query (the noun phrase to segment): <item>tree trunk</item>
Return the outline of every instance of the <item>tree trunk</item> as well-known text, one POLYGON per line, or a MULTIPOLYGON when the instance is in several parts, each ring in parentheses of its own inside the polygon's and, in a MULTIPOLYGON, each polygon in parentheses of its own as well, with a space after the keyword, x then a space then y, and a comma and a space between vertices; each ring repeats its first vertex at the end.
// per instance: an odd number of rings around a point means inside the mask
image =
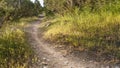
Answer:
POLYGON ((20 10, 21 6, 21 0, 18 0, 18 7, 20 10))

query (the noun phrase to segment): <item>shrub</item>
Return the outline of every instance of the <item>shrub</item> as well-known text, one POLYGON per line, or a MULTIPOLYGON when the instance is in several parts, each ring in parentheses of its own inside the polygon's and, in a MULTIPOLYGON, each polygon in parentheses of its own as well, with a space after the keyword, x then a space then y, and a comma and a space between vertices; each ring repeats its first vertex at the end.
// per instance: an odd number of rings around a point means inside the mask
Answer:
POLYGON ((72 45, 76 47, 81 47, 85 49, 83 50, 93 51, 102 55, 107 55, 107 54, 111 55, 120 59, 120 56, 118 56, 120 53, 120 15, 116 14, 114 14, 111 12, 92 13, 85 11, 87 12, 79 12, 79 10, 77 10, 72 13, 67 13, 61 16, 62 15, 57 15, 55 19, 52 21, 51 25, 48 26, 45 33, 44 32, 44 37, 52 41, 62 43, 67 43, 67 45, 72 45))
POLYGON ((0 32, 0 68, 27 68, 28 65, 32 57, 31 57, 33 52, 32 51, 31 49, 26 42, 25 36, 24 32, 19 29, 10 28, 6 28, 5 30, 0 32))

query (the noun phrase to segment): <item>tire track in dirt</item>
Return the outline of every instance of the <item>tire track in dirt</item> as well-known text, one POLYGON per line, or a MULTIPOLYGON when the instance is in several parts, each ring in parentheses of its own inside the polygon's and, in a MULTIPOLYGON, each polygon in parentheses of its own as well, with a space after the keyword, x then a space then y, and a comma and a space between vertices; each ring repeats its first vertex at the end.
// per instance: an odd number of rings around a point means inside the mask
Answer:
POLYGON ((52 45, 45 42, 41 41, 38 35, 38 31, 40 26, 40 21, 42 20, 37 20, 39 21, 36 21, 30 24, 26 27, 25 26, 25 31, 29 36, 29 42, 31 45, 36 54, 39 58, 38 57, 38 62, 35 64, 33 64, 32 68, 110 68, 109 66, 103 67, 105 66, 99 66, 99 64, 95 65, 97 64, 91 63, 86 63, 82 61, 75 61, 77 60, 73 59, 77 57, 69 56, 65 57, 62 53, 57 51, 53 48, 48 45, 52 45))
POLYGON ((47 60, 43 62, 38 62, 40 63, 36 65, 35 68, 81 68, 83 67, 79 64, 74 62, 69 59, 64 57, 61 52, 57 52, 52 48, 48 46, 50 44, 44 43, 41 41, 40 40, 38 36, 38 32, 40 21, 36 21, 36 22, 31 23, 33 24, 29 24, 29 26, 25 28, 25 30, 30 36, 30 41, 29 41, 32 46, 33 47, 35 51, 38 56, 39 57, 43 59, 43 60, 47 60))

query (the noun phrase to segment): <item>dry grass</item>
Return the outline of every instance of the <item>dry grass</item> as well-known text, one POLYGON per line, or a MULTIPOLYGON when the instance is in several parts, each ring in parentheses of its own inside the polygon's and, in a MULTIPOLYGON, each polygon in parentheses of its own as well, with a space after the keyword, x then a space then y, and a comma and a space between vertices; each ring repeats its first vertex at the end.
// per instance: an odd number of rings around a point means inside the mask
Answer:
POLYGON ((57 15, 55 19, 53 19, 48 27, 47 27, 45 32, 44 33, 44 38, 55 42, 62 43, 67 43, 67 45, 72 45, 76 47, 78 46, 84 48, 83 50, 94 51, 96 53, 101 54, 99 55, 104 55, 108 56, 109 55, 114 56, 110 58, 116 58, 120 59, 120 16, 119 14, 115 14, 108 12, 96 13, 82 12, 76 11, 72 13, 67 13, 61 16, 62 15, 57 15))
POLYGON ((26 36, 24 32, 24 30, 23 32, 20 28, 19 30, 19 27, 22 28, 27 24, 25 23, 28 23, 32 21, 37 19, 36 17, 32 18, 32 17, 30 18, 23 18, 18 21, 11 22, 8 24, 3 25, 3 28, 0 29, 0 68, 28 68, 30 65, 34 60, 35 59, 33 50, 31 48, 27 42, 26 36))

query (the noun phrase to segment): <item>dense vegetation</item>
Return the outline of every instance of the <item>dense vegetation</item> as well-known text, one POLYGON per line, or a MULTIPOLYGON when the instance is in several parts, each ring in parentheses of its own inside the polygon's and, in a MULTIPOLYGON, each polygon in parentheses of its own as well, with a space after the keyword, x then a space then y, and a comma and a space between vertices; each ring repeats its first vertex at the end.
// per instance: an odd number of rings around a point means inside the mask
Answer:
MULTIPOLYGON (((55 15, 54 16, 50 21, 51 22, 49 26, 46 29, 45 34, 44 32, 44 37, 52 41, 60 43, 63 43, 67 45, 71 45, 80 49, 77 50, 84 51, 92 51, 98 56, 103 56, 108 58, 110 59, 108 60, 113 59, 113 62, 117 60, 115 59, 120 59, 120 13, 120 1, 118 0, 60 0, 62 1, 56 0, 45 0, 45 6, 47 14, 50 15, 51 13, 55 15)), ((104 60, 106 60, 105 58, 104 60)))
POLYGON ((120 60, 120 1, 118 0, 44 0, 45 4, 45 5, 44 9, 41 6, 38 0, 34 0, 36 1, 34 3, 29 0, 0 0, 0 68, 27 68, 31 65, 28 64, 32 61, 33 52, 26 40, 26 37, 24 31, 22 31, 21 27, 23 28, 24 25, 29 22, 34 20, 33 16, 36 16, 44 10, 45 11, 47 15, 50 20, 49 20, 48 24, 44 33, 44 38, 51 41, 64 44, 78 48, 77 50, 81 51, 92 52, 97 56, 102 56, 106 58, 102 60, 110 60, 108 61, 114 60, 111 62, 115 62, 119 60, 120 60), (25 17, 32 17, 26 19, 25 17))
POLYGON ((7 28, 3 31, 5 32, 1 32, 0 35, 0 67, 3 68, 15 68, 19 67, 20 68, 24 68, 22 67, 26 68, 30 62, 29 63, 30 58, 33 58, 29 56, 32 56, 32 52, 28 46, 28 43, 27 45, 25 37, 24 32, 19 29, 14 29, 14 32, 13 29, 7 28))
POLYGON ((31 21, 33 21, 37 19, 36 17, 32 18, 34 17, 30 17, 28 18, 22 18, 18 21, 9 22, 8 24, 4 24, 2 28, 0 30, 0 68, 26 68, 31 67, 29 66, 33 63, 31 62, 34 62, 35 57, 33 56, 35 56, 33 51, 31 47, 28 45, 30 45, 27 40, 26 37, 25 32, 20 28, 23 28, 25 24, 31 21))
POLYGON ((36 16, 41 12, 41 8, 42 9, 40 4, 38 0, 34 1, 36 2, 34 3, 29 0, 0 0, 0 17, 3 21, 12 20, 18 19, 22 17, 36 16))
POLYGON ((65 11, 69 11, 68 12, 75 10, 73 9, 76 8, 76 7, 80 9, 81 11, 96 12, 101 12, 99 13, 109 11, 111 12, 118 13, 119 12, 120 4, 119 6, 120 1, 118 0, 60 0, 62 1, 56 0, 48 0, 50 1, 45 0, 45 4, 46 8, 50 11, 62 13, 65 11))
POLYGON ((37 17, 41 12, 42 8, 38 0, 34 0, 36 1, 34 3, 29 0, 0 0, 0 68, 29 68, 32 63, 34 59, 34 53, 32 49, 31 49, 29 45, 30 45, 27 41, 25 33, 22 29, 23 29, 23 28, 26 24, 27 23, 35 20, 37 19, 36 15, 37 17))

